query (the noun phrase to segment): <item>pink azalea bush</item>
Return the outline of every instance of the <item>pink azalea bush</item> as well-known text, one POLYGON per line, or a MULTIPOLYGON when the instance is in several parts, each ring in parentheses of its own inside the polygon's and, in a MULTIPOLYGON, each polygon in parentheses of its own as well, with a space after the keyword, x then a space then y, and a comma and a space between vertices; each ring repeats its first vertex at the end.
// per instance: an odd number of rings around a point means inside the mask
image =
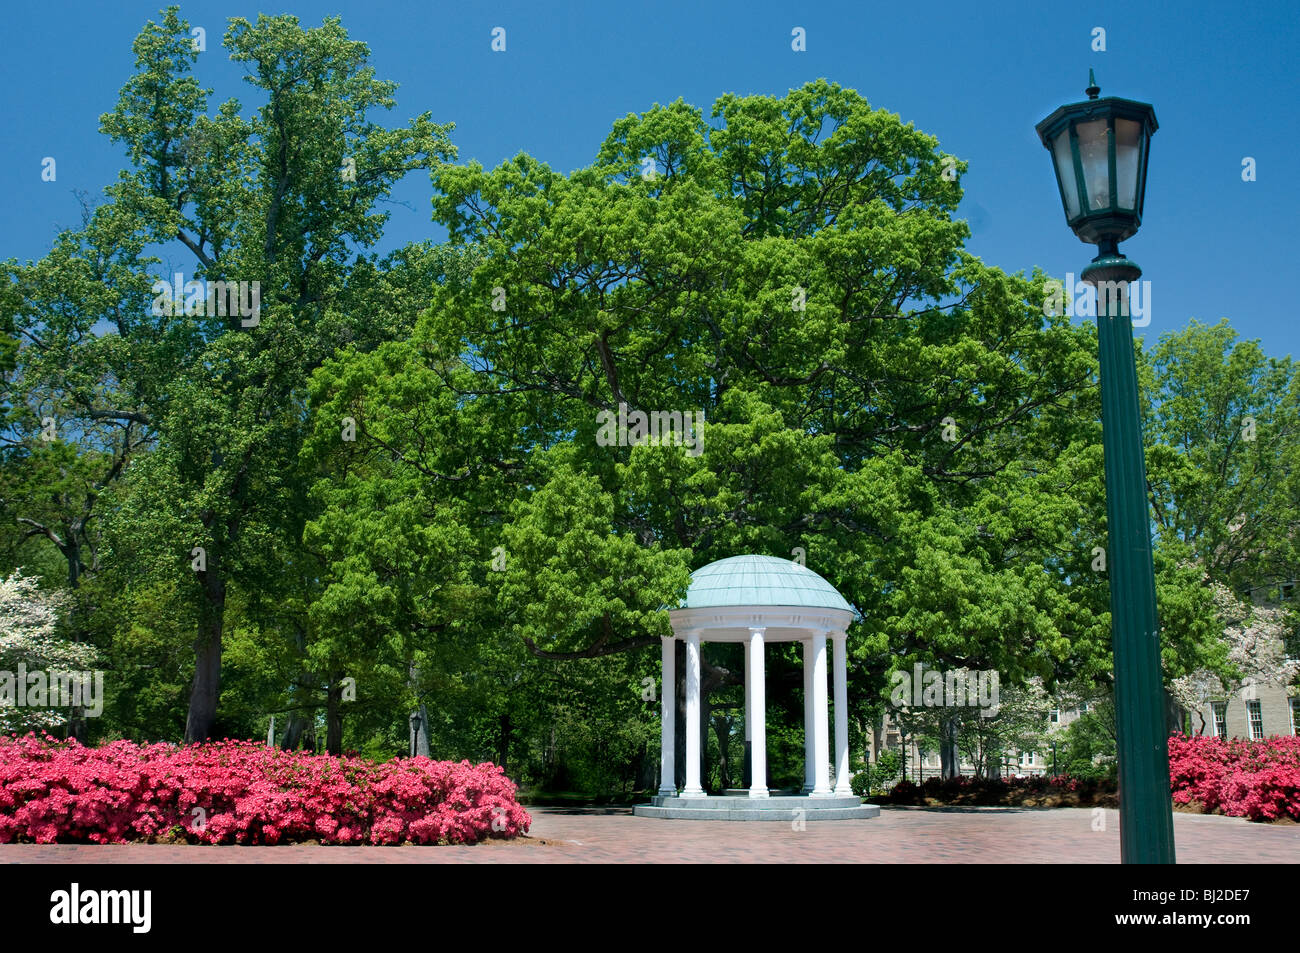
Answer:
MULTIPOLYGON (((1287 818, 1300 821, 1300 736, 1278 736, 1254 741, 1237 739, 1226 741, 1217 738, 1176 734, 1168 740, 1172 799, 1176 804, 1193 805, 1205 812, 1265 821, 1287 818)), ((981 779, 965 776, 949 779, 929 778, 919 785, 911 781, 900 782, 889 792, 889 802, 902 804, 951 803, 990 804, 1015 803, 1019 796, 1074 795, 1080 804, 1098 802, 1115 791, 1115 782, 1042 775, 1008 779, 981 779)))
POLYGON ((325 844, 472 844, 487 838, 513 838, 527 831, 532 820, 515 799, 515 786, 497 765, 443 762, 417 756, 378 764, 363 759, 280 751, 255 742, 231 740, 185 746, 117 741, 93 748, 30 734, 19 738, 0 736, 0 844, 18 841, 115 843, 172 839, 211 844, 279 844, 312 840, 325 844))
POLYGON ((1206 811, 1258 820, 1273 820, 1287 816, 1300 822, 1300 736, 1277 736, 1253 741, 1238 739, 1226 741, 1214 737, 1174 735, 1169 741, 1171 785, 1174 802, 1184 804, 1198 803, 1206 811))

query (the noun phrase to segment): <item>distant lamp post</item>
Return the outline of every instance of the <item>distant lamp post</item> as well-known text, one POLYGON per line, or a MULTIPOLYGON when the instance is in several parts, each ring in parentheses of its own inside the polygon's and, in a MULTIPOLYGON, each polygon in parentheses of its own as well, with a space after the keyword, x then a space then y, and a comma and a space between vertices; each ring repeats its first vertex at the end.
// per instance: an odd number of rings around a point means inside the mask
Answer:
POLYGON ((1082 242, 1098 245, 1098 254, 1082 273, 1081 280, 1097 289, 1097 313, 1108 529, 1108 556, 1115 686, 1122 861, 1126 863, 1175 863, 1164 700, 1143 445, 1132 329, 1128 305, 1128 284, 1142 276, 1139 267, 1120 252, 1117 244, 1135 234, 1141 225, 1150 139, 1158 127, 1151 105, 1114 97, 1101 99, 1091 70, 1088 100, 1059 108, 1035 127, 1052 157, 1067 223, 1082 242))
POLYGON ((410 726, 409 749, 409 756, 413 757, 417 756, 419 735, 422 725, 422 719, 418 710, 412 712, 409 717, 410 726))

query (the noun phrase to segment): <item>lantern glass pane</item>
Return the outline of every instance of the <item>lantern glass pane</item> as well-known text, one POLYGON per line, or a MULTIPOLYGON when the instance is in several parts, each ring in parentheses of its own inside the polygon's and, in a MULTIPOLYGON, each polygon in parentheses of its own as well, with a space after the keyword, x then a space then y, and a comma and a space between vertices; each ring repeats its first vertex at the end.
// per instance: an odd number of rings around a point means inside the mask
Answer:
POLYGON ((1116 148, 1117 202, 1121 209, 1132 210, 1136 208, 1136 197, 1139 168, 1141 137, 1141 123, 1133 120, 1117 118, 1115 122, 1116 148))
POLYGON ((1113 202, 1109 174, 1109 139, 1106 119, 1078 123, 1076 127, 1080 158, 1087 194, 1088 211, 1098 211, 1108 209, 1113 202))
POLYGON ((1065 201, 1067 220, 1073 220, 1079 213, 1079 200, 1076 184, 1075 172, 1071 154, 1069 132, 1068 128, 1062 128, 1053 141, 1053 151, 1058 179, 1065 201))

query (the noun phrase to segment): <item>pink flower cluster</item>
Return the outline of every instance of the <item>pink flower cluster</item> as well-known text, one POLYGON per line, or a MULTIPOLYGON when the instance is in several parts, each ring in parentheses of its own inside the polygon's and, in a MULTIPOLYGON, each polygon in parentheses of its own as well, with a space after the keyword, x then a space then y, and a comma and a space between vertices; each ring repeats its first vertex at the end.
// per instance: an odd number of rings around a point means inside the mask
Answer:
POLYGON ((114 843, 171 839, 210 844, 277 844, 312 840, 325 844, 474 844, 488 837, 509 839, 527 831, 532 820, 515 799, 515 786, 497 765, 443 762, 417 756, 378 764, 358 758, 286 752, 254 742, 231 740, 185 746, 117 741, 94 748, 30 734, 20 738, 0 737, 0 844, 18 841, 114 843))
POLYGON ((1185 804, 1199 802, 1205 811, 1258 820, 1272 820, 1287 816, 1300 821, 1300 736, 1280 736, 1252 741, 1237 739, 1226 741, 1213 737, 1173 735, 1169 740, 1170 774, 1174 802, 1185 804))

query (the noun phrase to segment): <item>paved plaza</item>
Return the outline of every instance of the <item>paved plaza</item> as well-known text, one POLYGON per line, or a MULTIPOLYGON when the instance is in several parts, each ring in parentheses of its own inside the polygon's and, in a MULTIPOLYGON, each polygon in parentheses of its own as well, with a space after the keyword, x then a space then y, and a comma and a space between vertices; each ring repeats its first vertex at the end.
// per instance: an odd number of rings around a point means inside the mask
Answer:
MULTIPOLYGON (((748 863, 1119 863, 1120 853, 1118 815, 1113 809, 1104 811, 1104 830, 1091 809, 961 808, 934 809, 886 807, 874 820, 808 823, 803 831, 786 824, 715 821, 673 821, 632 816, 630 809, 529 809, 535 821, 528 837, 512 842, 490 842, 472 847, 362 847, 316 846, 236 847, 137 845, 0 845, 0 863, 748 863)), ((1178 860, 1185 864, 1294 863, 1300 861, 1300 824, 1256 824, 1238 818, 1175 813, 1174 818, 1178 860)))

